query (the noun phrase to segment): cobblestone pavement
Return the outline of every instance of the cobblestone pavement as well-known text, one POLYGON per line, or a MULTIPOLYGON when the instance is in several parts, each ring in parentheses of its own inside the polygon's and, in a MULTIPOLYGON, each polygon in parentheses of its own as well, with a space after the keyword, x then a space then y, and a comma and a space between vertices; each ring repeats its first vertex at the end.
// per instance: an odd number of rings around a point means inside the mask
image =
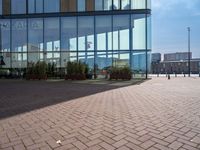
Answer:
MULTIPOLYGON (((68 97, 66 101, 58 101, 47 105, 43 105, 37 108, 36 105, 29 112, 25 111, 15 112, 16 115, 11 114, 7 116, 2 116, 0 120, 0 149, 17 149, 21 150, 26 149, 40 149, 46 150, 50 149, 63 150, 72 150, 76 149, 81 150, 85 149, 98 150, 126 150, 130 149, 139 150, 147 149, 152 150, 165 150, 169 149, 190 150, 200 150, 200 78, 172 78, 170 81, 165 78, 155 78, 142 84, 129 86, 118 88, 109 88, 106 86, 98 86, 90 85, 90 86, 74 84, 67 86, 66 91, 70 91, 69 95, 79 95, 76 97, 68 97), (88 94, 77 94, 86 92, 88 94)), ((20 89, 25 96, 32 88, 32 93, 47 91, 53 97, 52 91, 47 87, 39 86, 39 84, 30 82, 31 89, 25 84, 9 83, 10 88, 4 84, 4 93, 1 89, 1 104, 12 108, 18 103, 23 104, 29 99, 33 102, 40 98, 30 93, 30 97, 23 97, 18 94, 20 89), (10 95, 5 90, 12 90, 10 95), (14 101, 16 97, 16 102, 10 101, 9 96, 14 101), (6 105, 7 97, 9 104, 6 105), (18 85, 19 89, 16 89, 16 85, 18 85), (14 92, 15 88, 16 94, 14 92)), ((20 109, 28 110, 30 106, 24 104, 20 109)), ((65 97, 58 94, 51 101, 65 97)), ((1 107, 1 113, 9 112, 9 108, 4 109, 1 107)), ((63 84, 62 86, 57 85, 58 89, 62 90, 67 85, 63 84)))

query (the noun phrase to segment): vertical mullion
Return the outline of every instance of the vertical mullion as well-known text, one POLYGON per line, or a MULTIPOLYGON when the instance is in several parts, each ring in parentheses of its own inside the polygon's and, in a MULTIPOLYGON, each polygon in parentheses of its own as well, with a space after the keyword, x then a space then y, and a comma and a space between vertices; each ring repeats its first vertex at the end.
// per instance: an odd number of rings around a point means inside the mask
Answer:
POLYGON ((60 56, 59 58, 60 62, 59 61, 60 65, 60 69, 59 69, 61 72, 61 64, 62 62, 61 61, 61 43, 62 45, 61 40, 61 17, 59 17, 59 34, 60 44, 59 42, 60 46, 59 44, 60 49, 59 54, 60 52, 59 56, 60 56))
POLYGON ((12 19, 10 19, 10 59, 11 57, 10 62, 11 64, 10 65, 12 69, 12 53, 13 55, 12 50, 13 52, 12 47, 12 19))
POLYGON ((96 71, 97 67, 96 68, 97 64, 96 65, 97 57, 97 41, 96 28, 96 16, 94 16, 93 19, 94 23, 93 21, 94 27, 94 75, 96 75, 96 71))
POLYGON ((129 18, 129 53, 130 51, 129 56, 130 54, 129 59, 130 67, 132 70, 132 37, 133 39, 132 34, 132 16, 130 13, 129 18))
POLYGON ((27 57, 27 68, 28 66, 28 53, 29 55, 28 50, 29 52, 28 43, 29 42, 28 39, 29 41, 28 37, 28 33, 29 29, 28 25, 29 21, 28 22, 29 19, 27 17, 26 21, 27 27, 27 33, 26 31, 27 35, 26 33, 27 39, 26 38, 27 42, 26 41, 27 48, 27 53, 26 51, 27 57))
POLYGON ((111 24, 112 30, 111 28, 112 36, 112 68, 113 66, 113 16, 112 14, 111 20, 111 24))
MULTIPOLYGON (((147 36, 147 29, 148 31, 147 24, 147 13, 145 13, 145 42, 146 56, 146 80, 148 77, 148 56, 147 47, 148 49, 147 44, 147 39, 148 41, 147 36)), ((145 0, 145 5, 147 11, 147 0, 145 0)))
POLYGON ((79 46, 78 48, 79 40, 79 34, 78 36, 79 32, 79 25, 78 27, 79 19, 77 15, 76 18, 76 30, 77 28, 76 33, 77 40, 76 43, 76 48, 77 46, 76 54, 77 60, 75 61, 78 61, 78 54, 79 46))

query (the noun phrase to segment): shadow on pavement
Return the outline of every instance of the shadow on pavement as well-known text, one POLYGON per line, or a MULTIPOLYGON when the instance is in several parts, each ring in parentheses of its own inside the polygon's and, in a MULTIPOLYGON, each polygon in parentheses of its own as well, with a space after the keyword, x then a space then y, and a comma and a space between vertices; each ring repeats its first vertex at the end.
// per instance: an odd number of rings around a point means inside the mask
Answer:
POLYGON ((59 81, 54 80, 48 81, 35 81, 13 80, 0 80, 0 119, 9 117, 34 110, 42 108, 48 106, 82 97, 91 95, 109 90, 113 90, 114 89, 141 83, 146 80, 138 79, 140 80, 122 81, 101 81, 97 80, 85 81, 59 81))

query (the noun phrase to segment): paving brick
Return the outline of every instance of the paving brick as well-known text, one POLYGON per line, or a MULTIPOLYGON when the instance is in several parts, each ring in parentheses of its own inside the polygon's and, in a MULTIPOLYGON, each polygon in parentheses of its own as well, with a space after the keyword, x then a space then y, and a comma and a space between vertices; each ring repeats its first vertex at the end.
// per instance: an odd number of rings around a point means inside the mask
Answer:
POLYGON ((0 80, 0 84, 5 88, 0 87, 1 94, 0 103, 0 149, 25 149, 53 149, 61 150, 64 149, 95 149, 100 150, 111 149, 131 149, 142 150, 146 149, 153 150, 161 150, 174 149, 185 150, 200 149, 200 126, 198 117, 200 105, 199 101, 200 93, 200 78, 173 78, 170 81, 165 78, 153 78, 153 79, 139 85, 134 85, 126 86, 122 85, 133 81, 127 81, 123 82, 107 81, 98 85, 95 83, 87 83, 92 81, 81 81, 77 83, 69 82, 56 82, 44 81, 45 82, 8 81, 0 80), (56 143, 59 139, 62 143, 56 143))
POLYGON ((99 145, 107 150, 114 150, 115 149, 112 145, 105 143, 107 142, 103 142, 99 144, 99 145))
POLYGON ((200 144, 200 137, 196 136, 197 137, 194 137, 191 141, 195 143, 200 144))
POLYGON ((151 147, 156 143, 150 140, 147 141, 141 144, 141 148, 142 147, 145 149, 147 149, 151 147))
POLYGON ((129 143, 125 140, 123 139, 113 144, 114 147, 118 148, 126 144, 127 143, 129 143))
POLYGON ((175 141, 169 145, 169 148, 171 148, 175 150, 179 149, 183 144, 179 142, 175 141))
POLYGON ((88 149, 87 148, 87 146, 79 141, 77 141, 72 144, 80 150, 88 149))

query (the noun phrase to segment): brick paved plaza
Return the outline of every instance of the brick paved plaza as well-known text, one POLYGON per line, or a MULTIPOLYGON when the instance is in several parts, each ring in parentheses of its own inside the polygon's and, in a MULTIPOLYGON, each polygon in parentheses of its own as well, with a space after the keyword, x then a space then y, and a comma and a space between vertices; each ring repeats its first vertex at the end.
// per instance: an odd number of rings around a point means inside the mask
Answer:
POLYGON ((46 150, 50 149, 63 150, 87 149, 96 150, 112 150, 117 149, 122 150, 126 150, 130 149, 139 150, 147 149, 152 150, 165 150, 169 149, 190 150, 200 150, 200 78, 172 78, 170 81, 165 78, 154 78, 140 84, 123 86, 116 84, 92 84, 80 83, 80 84, 61 81, 62 82, 28 81, 0 81, 0 149, 10 150, 15 149, 21 150, 26 149, 37 149, 46 150))

